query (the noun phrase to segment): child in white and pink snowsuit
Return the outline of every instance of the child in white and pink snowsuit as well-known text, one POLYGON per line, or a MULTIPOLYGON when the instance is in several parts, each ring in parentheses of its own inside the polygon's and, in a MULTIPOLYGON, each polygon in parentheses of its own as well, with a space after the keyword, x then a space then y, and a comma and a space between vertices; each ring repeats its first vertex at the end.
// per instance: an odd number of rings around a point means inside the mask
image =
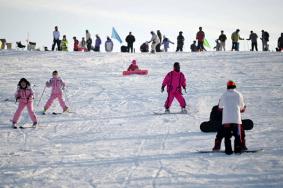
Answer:
MULTIPOLYGON (((34 98, 32 89, 31 89, 29 81, 28 81, 24 78, 23 78, 19 81, 18 86, 18 88, 15 94, 16 101, 20 102, 19 103, 18 108, 15 113, 12 121, 13 125, 12 123, 13 128, 18 128, 17 125, 19 119, 25 107, 27 106, 28 112, 30 117, 33 122, 33 126, 36 126, 37 124, 37 119, 35 114, 33 110, 33 98, 34 98)), ((22 128, 21 126, 20 128, 22 128)))
POLYGON ((59 76, 58 78, 58 72, 53 70, 52 77, 49 81, 46 82, 46 87, 52 87, 51 95, 49 99, 44 107, 44 110, 43 115, 47 111, 52 104, 55 99, 58 98, 60 106, 62 107, 63 111, 64 112, 68 110, 68 108, 65 103, 63 99, 63 94, 62 90, 64 90, 65 84, 59 76))
POLYGON ((180 65, 177 61, 175 64, 174 62, 174 70, 169 72, 164 79, 162 84, 161 91, 162 93, 164 90, 165 86, 167 86, 167 88, 168 96, 164 106, 165 106, 165 112, 168 113, 171 111, 169 109, 175 97, 177 99, 181 107, 182 113, 186 113, 186 102, 183 96, 182 95, 182 88, 186 91, 186 79, 183 73, 181 72, 180 71, 180 65))

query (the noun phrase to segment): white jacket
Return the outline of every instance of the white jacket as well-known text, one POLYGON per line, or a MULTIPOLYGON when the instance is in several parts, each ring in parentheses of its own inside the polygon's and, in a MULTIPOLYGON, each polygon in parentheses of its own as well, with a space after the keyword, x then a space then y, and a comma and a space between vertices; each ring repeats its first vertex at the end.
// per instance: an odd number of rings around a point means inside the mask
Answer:
POLYGON ((53 38, 57 40, 58 39, 60 38, 60 32, 58 31, 53 31, 53 38))
POLYGON ((242 124, 241 117, 241 109, 242 111, 245 107, 244 100, 242 94, 235 89, 228 89, 221 97, 219 103, 219 108, 223 109, 222 125, 223 124, 230 124, 228 123, 242 124))
POLYGON ((152 37, 150 41, 151 43, 151 41, 156 44, 156 45, 160 43, 160 40, 158 36, 154 33, 153 35, 152 33, 152 37))

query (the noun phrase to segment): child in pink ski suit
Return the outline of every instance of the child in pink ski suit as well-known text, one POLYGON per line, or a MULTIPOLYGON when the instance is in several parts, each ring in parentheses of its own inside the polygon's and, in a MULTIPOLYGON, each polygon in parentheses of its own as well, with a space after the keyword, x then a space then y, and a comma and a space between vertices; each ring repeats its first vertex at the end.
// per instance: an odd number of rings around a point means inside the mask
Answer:
POLYGON ((164 79, 162 84, 161 91, 162 93, 164 90, 165 86, 167 86, 167 88, 168 96, 164 106, 165 106, 165 112, 168 113, 171 111, 169 109, 175 97, 177 99, 181 107, 182 113, 186 113, 186 102, 183 96, 182 95, 182 88, 186 91, 186 79, 183 73, 181 72, 180 71, 180 65, 177 61, 175 64, 174 62, 174 70, 168 73, 164 79))
POLYGON ((62 90, 64 90, 65 84, 59 76, 58 78, 58 72, 53 70, 52 77, 49 81, 46 82, 46 87, 52 87, 51 95, 49 99, 44 107, 44 110, 43 115, 47 111, 52 104, 55 99, 58 98, 60 106, 62 107, 63 111, 64 112, 68 110, 68 108, 65 103, 62 96, 63 95, 62 90))
POLYGON ((139 70, 139 68, 136 62, 136 60, 132 60, 132 62, 130 66, 128 67, 128 71, 132 71, 139 70))
MULTIPOLYGON (((18 88, 15 94, 16 101, 19 101, 18 109, 16 111, 13 118, 12 123, 13 128, 18 128, 16 124, 17 124, 20 117, 25 107, 27 106, 28 112, 30 117, 33 122, 33 126, 36 126, 37 124, 37 119, 35 114, 33 110, 33 98, 34 98, 32 89, 30 87, 30 83, 24 78, 23 78, 19 81, 18 86, 18 88)), ((20 128, 22 128, 21 126, 20 128)))

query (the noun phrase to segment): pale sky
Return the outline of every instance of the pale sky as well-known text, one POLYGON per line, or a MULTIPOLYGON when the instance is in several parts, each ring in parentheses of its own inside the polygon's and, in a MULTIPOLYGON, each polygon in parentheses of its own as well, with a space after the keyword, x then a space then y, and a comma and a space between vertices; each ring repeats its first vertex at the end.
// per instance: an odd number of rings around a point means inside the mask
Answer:
MULTIPOLYGON (((1 9, 0 14, 0 38, 6 38, 9 42, 26 41, 28 32, 30 41, 37 42, 37 47, 47 46, 50 50, 52 43, 52 32, 57 24, 62 37, 65 33, 69 42, 69 49, 72 49, 73 43, 72 37, 77 36, 78 40, 85 36, 85 30, 88 29, 94 38, 95 34, 99 34, 104 42, 107 35, 111 36, 111 30, 113 25, 123 40, 131 30, 137 40, 134 45, 138 53, 140 44, 151 39, 150 31, 161 30, 161 33, 176 43, 176 37, 181 29, 185 37, 185 43, 184 50, 189 52, 189 47, 194 39, 199 26, 202 26, 208 40, 211 46, 215 45, 215 40, 220 35, 220 30, 224 30, 228 38, 227 45, 229 50, 231 46, 230 36, 232 32, 239 28, 241 37, 248 38, 250 31, 253 30, 260 38, 262 29, 267 30, 270 35, 270 46, 273 51, 278 38, 283 30, 282 14, 283 0, 204 0, 200 1, 194 0, 116 0, 32 0, 0 0, 1 9)), ((250 48, 245 40, 240 43, 240 50, 246 50, 250 48)), ((121 45, 116 40, 114 43, 114 51, 119 51, 121 45)), ((170 51, 174 51, 177 45, 171 45, 170 51)), ((258 40, 260 50, 262 41, 258 40)))

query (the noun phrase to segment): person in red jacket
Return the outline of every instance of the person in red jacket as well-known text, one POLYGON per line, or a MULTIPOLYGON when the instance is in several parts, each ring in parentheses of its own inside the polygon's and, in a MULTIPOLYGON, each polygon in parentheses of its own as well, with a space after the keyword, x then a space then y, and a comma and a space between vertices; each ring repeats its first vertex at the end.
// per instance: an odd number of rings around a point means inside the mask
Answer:
POLYGON ((180 64, 177 62, 175 62, 174 65, 174 70, 169 72, 164 79, 162 84, 161 91, 161 92, 165 92, 164 91, 165 86, 167 86, 167 90, 168 96, 164 106, 165 106, 165 113, 170 113, 170 111, 169 109, 175 97, 177 99, 181 107, 181 112, 183 113, 187 113, 186 106, 186 102, 183 96, 182 95, 182 88, 186 91, 186 79, 183 73, 181 72, 180 71, 180 64))
POLYGON ((132 71, 139 70, 139 68, 136 62, 136 60, 132 60, 132 62, 130 66, 128 67, 128 71, 132 71))
POLYGON ((75 35, 73 38, 74 42, 74 49, 72 50, 76 51, 79 51, 79 42, 76 38, 75 35))
POLYGON ((196 38, 198 42, 198 49, 201 51, 205 50, 204 49, 204 45, 203 47, 205 37, 205 33, 202 31, 202 27, 199 27, 199 30, 196 36, 196 38))

